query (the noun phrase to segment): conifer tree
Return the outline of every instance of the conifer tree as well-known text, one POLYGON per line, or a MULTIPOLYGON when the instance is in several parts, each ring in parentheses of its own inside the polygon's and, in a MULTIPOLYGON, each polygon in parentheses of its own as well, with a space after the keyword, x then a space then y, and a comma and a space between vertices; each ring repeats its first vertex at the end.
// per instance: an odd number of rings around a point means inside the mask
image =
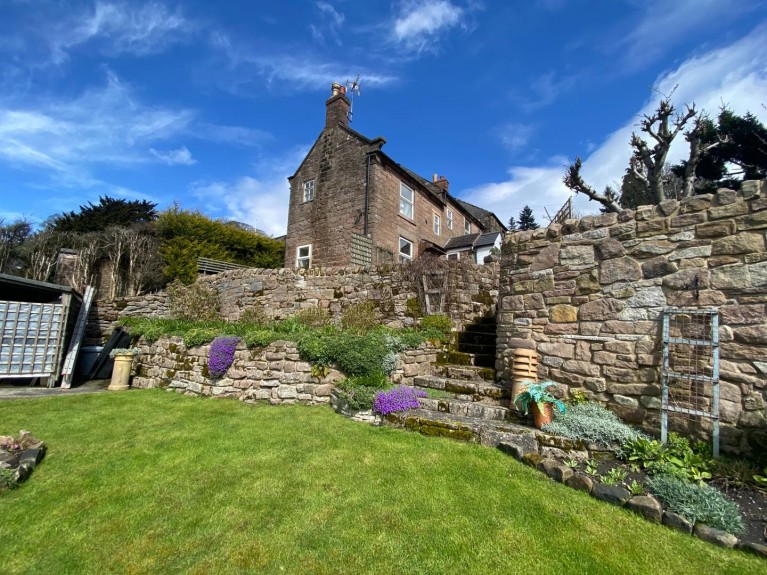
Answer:
POLYGON ((535 220, 532 210, 529 206, 525 205, 523 209, 520 212, 518 220, 518 229, 522 231, 527 230, 534 230, 539 228, 539 226, 535 220))

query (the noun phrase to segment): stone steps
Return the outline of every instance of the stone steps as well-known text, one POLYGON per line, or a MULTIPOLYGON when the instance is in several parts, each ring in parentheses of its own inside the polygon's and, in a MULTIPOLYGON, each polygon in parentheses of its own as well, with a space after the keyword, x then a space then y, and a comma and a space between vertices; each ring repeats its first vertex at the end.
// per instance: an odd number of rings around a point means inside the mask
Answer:
POLYGON ((495 352, 493 347, 492 353, 476 353, 460 351, 455 351, 441 352, 437 354, 437 364, 447 364, 457 366, 467 366, 495 368, 495 352))
POLYGON ((516 419, 516 413, 507 408, 500 405, 495 405, 468 400, 447 398, 441 398, 437 399, 429 398, 420 398, 421 409, 431 411, 491 421, 511 421, 516 419))
POLYGON ((495 421, 423 409, 417 409, 387 415, 384 419, 387 424, 419 432, 428 436, 445 437, 492 447, 501 447, 508 451, 517 451, 522 454, 539 452, 538 431, 533 428, 509 422, 495 421))
POLYGON ((495 370, 491 368, 471 366, 458 366, 446 365, 437 366, 437 371, 439 375, 445 378, 450 379, 493 382, 495 379, 495 370))
POLYGON ((442 390, 449 393, 454 394, 455 398, 474 401, 492 400, 498 403, 510 400, 510 390, 494 383, 483 380, 475 380, 453 379, 435 376, 419 376, 414 378, 413 383, 414 387, 428 388, 442 390))

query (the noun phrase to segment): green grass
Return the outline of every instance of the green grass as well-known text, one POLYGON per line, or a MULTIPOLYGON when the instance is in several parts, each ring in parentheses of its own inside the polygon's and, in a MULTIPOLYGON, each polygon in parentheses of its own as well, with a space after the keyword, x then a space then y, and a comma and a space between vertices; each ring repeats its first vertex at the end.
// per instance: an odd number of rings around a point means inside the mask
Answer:
POLYGON ((497 451, 388 428, 375 428, 345 420, 325 407, 244 405, 234 401, 193 398, 151 390, 0 402, 0 435, 28 429, 48 443, 48 456, 26 484, 0 495, 0 571, 4 574, 170 573, 403 574, 586 573, 590 574, 727 573, 765 573, 765 562, 740 552, 723 550, 644 520, 548 480, 497 451))

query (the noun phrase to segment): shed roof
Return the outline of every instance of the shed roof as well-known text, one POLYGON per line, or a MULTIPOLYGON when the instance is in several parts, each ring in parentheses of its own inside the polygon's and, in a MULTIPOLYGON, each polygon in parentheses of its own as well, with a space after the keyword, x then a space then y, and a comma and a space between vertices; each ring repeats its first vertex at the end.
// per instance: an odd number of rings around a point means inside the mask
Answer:
POLYGON ((41 303, 48 303, 66 293, 71 293, 80 298, 79 293, 71 287, 62 285, 39 281, 6 274, 0 274, 0 300, 11 301, 17 301, 41 303))

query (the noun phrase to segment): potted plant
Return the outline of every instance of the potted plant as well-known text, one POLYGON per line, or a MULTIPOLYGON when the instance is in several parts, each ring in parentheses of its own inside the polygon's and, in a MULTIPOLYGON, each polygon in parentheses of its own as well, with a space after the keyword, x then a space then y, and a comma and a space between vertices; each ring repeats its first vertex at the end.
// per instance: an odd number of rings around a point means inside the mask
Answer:
POLYGON ((564 413, 566 410, 565 404, 560 400, 554 397, 547 389, 556 383, 548 381, 538 383, 530 383, 526 389, 517 395, 514 399, 514 403, 525 415, 532 413, 535 427, 541 429, 543 425, 550 423, 553 419, 553 409, 556 408, 560 413, 564 413))

